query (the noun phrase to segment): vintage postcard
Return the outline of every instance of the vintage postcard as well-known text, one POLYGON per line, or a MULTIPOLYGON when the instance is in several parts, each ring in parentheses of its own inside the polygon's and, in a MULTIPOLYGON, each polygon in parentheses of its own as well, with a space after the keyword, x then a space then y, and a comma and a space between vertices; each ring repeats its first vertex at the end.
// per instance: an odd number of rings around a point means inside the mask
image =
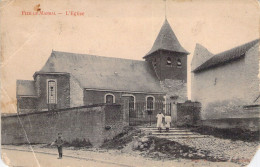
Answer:
POLYGON ((1 19, 1 152, 2 166, 19 167, 122 167, 158 167, 216 167, 259 166, 256 155, 259 149, 260 96, 259 2, 254 0, 87 0, 3 0, 0 3, 1 19))

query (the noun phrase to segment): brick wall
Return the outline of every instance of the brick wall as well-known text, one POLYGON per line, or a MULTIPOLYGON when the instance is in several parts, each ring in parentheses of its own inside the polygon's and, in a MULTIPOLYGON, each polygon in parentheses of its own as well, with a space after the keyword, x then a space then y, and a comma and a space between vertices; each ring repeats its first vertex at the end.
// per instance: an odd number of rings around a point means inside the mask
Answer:
POLYGON ((115 96, 115 103, 122 103, 124 99, 124 97, 122 96, 129 95, 134 95, 135 97, 136 102, 145 102, 146 100, 146 96, 150 95, 154 96, 156 102, 157 101, 163 101, 164 99, 164 94, 153 94, 137 93, 121 92, 105 91, 87 90, 85 88, 84 93, 84 105, 89 105, 96 104, 105 103, 104 98, 106 94, 111 93, 115 96))
POLYGON ((166 51, 158 51, 149 56, 146 60, 147 61, 151 63, 156 59, 156 72, 160 80, 168 79, 179 80, 185 80, 183 81, 187 82, 187 56, 179 53, 175 53, 166 51), (172 65, 166 65, 168 56, 169 57, 171 58, 172 65), (177 60, 180 59, 182 64, 181 68, 178 68, 177 65, 177 60))
POLYGON ((35 113, 21 114, 19 115, 20 121, 16 115, 8 116, 2 116, 1 121, 2 130, 1 133, 2 144, 21 144, 28 143, 26 136, 27 134, 28 140, 32 143, 50 143, 54 141, 57 136, 58 131, 62 133, 65 140, 69 142, 78 139, 84 139, 88 140, 95 146, 100 146, 105 139, 110 139, 122 131, 123 127, 127 125, 123 119, 123 111, 120 105, 101 105, 80 107, 60 110, 54 111, 48 111, 35 113), (107 126, 111 126, 111 129, 107 130, 104 128, 107 126))
POLYGON ((36 107, 35 107, 37 103, 35 102, 37 102, 37 98, 27 97, 20 97, 22 98, 17 98, 18 112, 31 112, 36 110, 36 107))
POLYGON ((37 103, 36 109, 39 111, 48 109, 47 98, 47 79, 56 79, 57 81, 57 106, 56 104, 57 109, 68 108, 70 107, 70 76, 67 74, 54 74, 56 75, 49 74, 40 74, 35 77, 36 79, 36 84, 37 82, 36 88, 38 89, 37 92, 39 92, 39 97, 37 103))
POLYGON ((232 117, 235 115, 239 117, 243 112, 239 106, 253 103, 253 99, 256 99, 259 94, 259 77, 257 76, 259 71, 259 54, 257 44, 247 52, 245 58, 232 62, 223 66, 218 67, 194 74, 194 77, 192 77, 192 97, 191 101, 197 101, 202 103, 202 119, 214 119, 232 117))

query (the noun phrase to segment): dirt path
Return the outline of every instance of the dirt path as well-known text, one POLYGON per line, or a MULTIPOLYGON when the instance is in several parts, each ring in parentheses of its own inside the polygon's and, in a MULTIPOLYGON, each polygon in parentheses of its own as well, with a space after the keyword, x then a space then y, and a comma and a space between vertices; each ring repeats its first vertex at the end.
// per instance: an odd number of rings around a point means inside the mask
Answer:
MULTIPOLYGON (((108 167, 110 165, 114 166, 125 166, 142 167, 146 166, 153 167, 161 166, 168 167, 172 167, 176 166, 177 167, 181 166, 190 167, 209 166, 213 167, 222 166, 235 167, 240 165, 228 162, 215 162, 201 161, 197 160, 195 161, 182 159, 170 160, 154 160, 149 158, 145 158, 137 154, 130 154, 123 151, 113 150, 105 151, 107 150, 83 150, 85 149, 77 150, 73 150, 70 148, 64 148, 64 157, 63 162, 67 162, 66 159, 75 159, 75 164, 81 166, 88 166, 88 162, 93 164, 89 166, 96 166, 95 163, 101 166, 105 163, 108 167)), ((19 158, 20 152, 28 152, 24 154, 31 160, 28 162, 33 162, 33 155, 28 146, 2 146, 2 152, 5 153, 7 158, 2 159, 9 159, 10 162, 19 163, 26 163, 23 158, 19 158), (23 150, 18 153, 17 150, 23 150)), ((39 148, 42 146, 32 146, 37 155, 41 156, 36 158, 42 163, 41 167, 48 166, 53 163, 57 163, 57 150, 50 148, 39 148), (50 155, 48 156, 43 156, 42 154, 50 155)), ((75 166, 68 162, 68 164, 65 163, 61 166, 75 166)))

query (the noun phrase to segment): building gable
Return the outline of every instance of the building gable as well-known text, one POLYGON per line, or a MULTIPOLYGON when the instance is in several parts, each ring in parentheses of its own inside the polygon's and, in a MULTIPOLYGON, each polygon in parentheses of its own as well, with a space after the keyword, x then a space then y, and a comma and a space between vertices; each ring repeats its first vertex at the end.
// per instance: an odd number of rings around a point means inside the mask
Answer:
POLYGON ((191 71, 195 70, 198 67, 204 63, 209 59, 214 56, 214 54, 210 52, 203 46, 199 44, 196 44, 195 50, 193 56, 191 64, 191 71))

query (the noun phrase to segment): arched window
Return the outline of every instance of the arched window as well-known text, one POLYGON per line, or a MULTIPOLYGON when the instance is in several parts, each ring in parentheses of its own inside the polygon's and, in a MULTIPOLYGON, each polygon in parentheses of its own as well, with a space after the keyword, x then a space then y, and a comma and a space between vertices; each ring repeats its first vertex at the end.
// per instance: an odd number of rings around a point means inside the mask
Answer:
POLYGON ((114 95, 109 93, 110 94, 106 94, 105 97, 105 103, 110 104, 116 103, 115 102, 115 96, 114 95))
POLYGON ((181 68, 182 66, 181 59, 177 59, 177 68, 181 68))
POLYGON ((170 65, 168 66, 172 65, 172 62, 170 57, 168 57, 166 63, 166 65, 170 65))
POLYGON ((146 109, 149 110, 153 110, 154 108, 154 97, 152 96, 147 96, 146 99, 146 109))
POLYGON ((50 104, 56 104, 57 102, 57 89, 56 80, 47 80, 47 103, 50 104))
POLYGON ((135 100, 135 96, 131 94, 124 94, 121 96, 126 97, 127 97, 127 98, 129 102, 129 110, 131 111, 135 109, 135 102, 136 104, 135 100))

